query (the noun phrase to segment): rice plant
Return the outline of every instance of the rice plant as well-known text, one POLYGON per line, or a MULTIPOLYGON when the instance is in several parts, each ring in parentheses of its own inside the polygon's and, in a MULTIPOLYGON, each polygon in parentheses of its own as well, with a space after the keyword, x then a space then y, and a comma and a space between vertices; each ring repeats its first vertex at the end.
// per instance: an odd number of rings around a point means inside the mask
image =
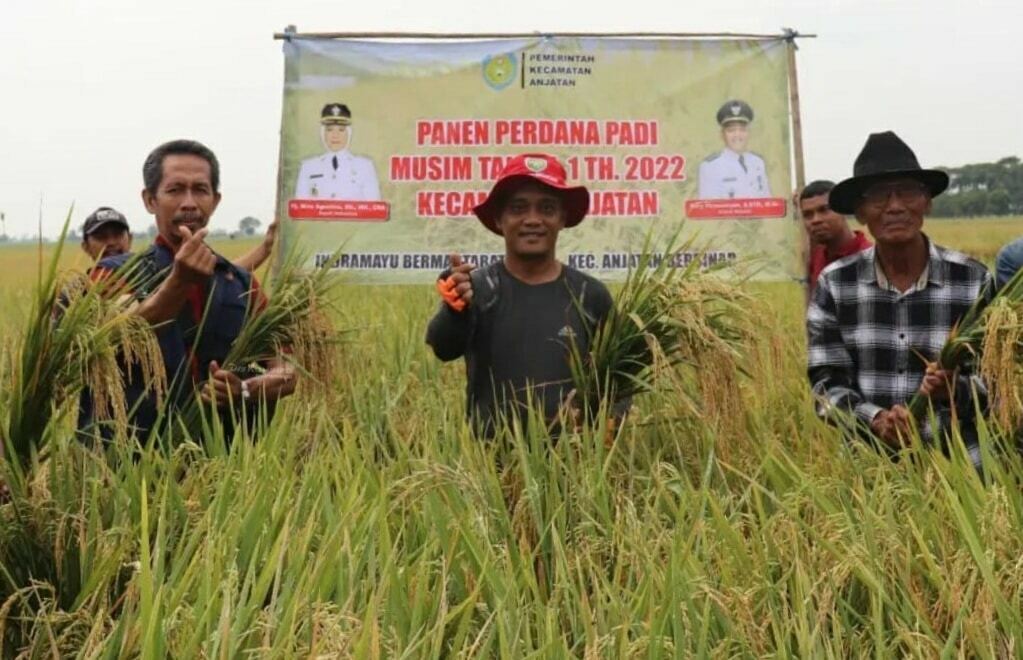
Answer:
MULTIPOLYGON (((35 288, 26 322, 6 358, 9 362, 0 389, 0 442, 0 473, 12 485, 23 488, 31 461, 46 450, 50 425, 85 386, 92 389, 98 419, 113 420, 122 433, 127 432, 128 414, 124 393, 124 380, 135 370, 159 398, 166 387, 163 365, 155 335, 146 322, 132 312, 134 300, 126 293, 146 275, 130 264, 120 276, 94 282, 82 273, 58 271, 59 249, 47 264, 39 263, 39 282, 35 288)), ((63 228, 66 234, 71 212, 63 228)))
POLYGON ((737 375, 742 369, 743 347, 752 342, 751 319, 752 299, 742 291, 741 279, 732 269, 725 278, 725 266, 702 267, 698 258, 681 267, 674 263, 675 255, 692 247, 692 240, 676 250, 672 239, 663 255, 651 253, 649 237, 640 257, 614 298, 614 305, 606 320, 594 332, 588 353, 584 354, 572 345, 571 361, 575 394, 583 410, 593 413, 604 403, 627 399, 652 390, 658 378, 675 376, 674 385, 680 385, 676 367, 686 364, 701 374, 695 380, 690 373, 684 380, 695 382, 697 389, 675 388, 688 395, 705 394, 708 401, 732 407, 736 399, 737 375))
MULTIPOLYGON (((437 300, 428 286, 338 290, 337 308, 358 310, 361 322, 328 386, 334 396, 288 400, 256 442, 237 441, 215 456, 188 442, 167 451, 151 445, 134 452, 116 443, 104 455, 75 443, 68 414, 50 414, 24 499, 0 506, 0 651, 3 657, 687 658, 692 657, 1016 657, 1023 632, 1019 606, 1023 593, 1023 463, 990 451, 997 431, 981 424, 985 478, 962 456, 920 451, 895 464, 866 446, 846 444, 839 432, 816 419, 805 377, 801 290, 789 284, 744 285, 741 293, 764 303, 755 328, 768 342, 724 334, 749 377, 737 391, 740 425, 717 425, 695 378, 714 366, 680 364, 645 377, 654 390, 639 392, 613 446, 603 445, 600 424, 587 424, 553 442, 540 423, 505 429, 499 442, 479 442, 465 422, 462 366, 435 361, 422 335, 437 300)), ((0 371, 5 397, 22 355, 8 347, 0 371)))
MULTIPOLYGON (((991 409, 995 418, 1003 429, 1011 431, 1017 428, 1023 416, 1021 405, 1023 390, 1023 343, 1020 331, 1020 314, 1023 309, 1023 271, 1020 271, 992 296, 979 298, 952 330, 938 357, 928 368, 954 371, 966 367, 977 369, 989 390, 991 409)), ((917 393, 910 401, 909 410, 918 419, 927 412, 928 400, 917 393)))

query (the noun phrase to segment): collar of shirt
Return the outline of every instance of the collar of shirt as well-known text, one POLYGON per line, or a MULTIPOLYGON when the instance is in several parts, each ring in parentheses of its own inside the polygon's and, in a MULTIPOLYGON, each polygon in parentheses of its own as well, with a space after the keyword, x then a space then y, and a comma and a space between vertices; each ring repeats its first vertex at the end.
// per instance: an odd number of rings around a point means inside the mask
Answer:
POLYGON ((924 235, 928 251, 928 261, 916 283, 905 292, 901 292, 891 284, 876 256, 876 246, 869 248, 863 252, 863 257, 859 267, 859 277, 862 282, 876 284, 880 289, 890 291, 902 295, 924 290, 928 286, 943 286, 947 278, 946 265, 932 242, 928 237, 924 235))
POLYGON ((164 238, 162 234, 157 234, 154 243, 167 249, 173 254, 176 254, 177 248, 164 238))
POLYGON ((739 160, 740 155, 746 155, 747 152, 737 153, 728 148, 725 148, 722 153, 725 157, 737 163, 739 160))

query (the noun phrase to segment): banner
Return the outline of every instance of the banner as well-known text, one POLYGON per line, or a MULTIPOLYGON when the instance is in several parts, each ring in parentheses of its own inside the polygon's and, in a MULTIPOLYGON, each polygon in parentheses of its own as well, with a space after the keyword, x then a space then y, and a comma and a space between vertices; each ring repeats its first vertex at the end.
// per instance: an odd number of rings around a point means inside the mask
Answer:
POLYGON ((679 230, 683 239, 696 236, 685 252, 671 256, 678 264, 757 259, 760 279, 799 278, 798 227, 790 219, 791 176, 787 54, 785 40, 659 40, 543 37, 483 42, 389 43, 295 37, 285 42, 285 76, 278 217, 286 219, 286 241, 297 241, 313 266, 327 263, 366 283, 430 282, 447 264, 447 254, 456 252, 481 265, 503 256, 503 238, 484 228, 472 213, 512 155, 549 152, 565 163, 570 183, 588 186, 591 204, 588 219, 559 236, 559 259, 604 279, 622 279, 652 231, 655 248, 679 230))

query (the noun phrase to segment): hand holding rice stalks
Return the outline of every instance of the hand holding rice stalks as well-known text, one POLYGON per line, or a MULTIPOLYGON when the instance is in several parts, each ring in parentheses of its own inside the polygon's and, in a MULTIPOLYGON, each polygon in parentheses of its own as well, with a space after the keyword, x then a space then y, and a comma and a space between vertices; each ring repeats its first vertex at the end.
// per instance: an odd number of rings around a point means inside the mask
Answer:
MULTIPOLYGON (((332 299, 338 278, 326 265, 309 272, 303 270, 303 257, 292 251, 284 259, 271 282, 265 307, 256 314, 251 304, 247 319, 221 367, 227 369, 249 368, 259 371, 270 359, 283 358, 300 373, 299 383, 301 387, 327 389, 334 383, 337 374, 339 334, 332 317, 332 299)), ((200 399, 196 395, 181 412, 181 424, 191 437, 201 437, 204 426, 200 399)))
POLYGON ((338 276, 326 265, 309 272, 302 270, 303 259, 293 252, 286 257, 273 278, 266 307, 259 313, 250 315, 225 360, 225 366, 243 366, 263 362, 277 356, 285 355, 307 377, 301 382, 326 388, 332 384, 337 372, 339 334, 332 319, 332 299, 338 276))
MULTIPOLYGON (((1023 307, 1023 270, 1021 270, 999 291, 991 297, 983 293, 951 332, 936 361, 928 366, 929 369, 956 370, 966 367, 976 367, 987 387, 993 416, 1002 427, 1008 429, 1015 428, 1023 419, 1023 403, 1020 398, 1023 387, 1023 338, 1021 334, 1021 311, 1023 307)), ((929 399, 916 393, 909 403, 909 410, 915 418, 920 419, 927 413, 929 399)))
MULTIPOLYGON (((583 356, 573 345, 571 355, 571 367, 577 400, 586 413, 591 414, 599 408, 602 400, 614 403, 653 389, 656 378, 664 373, 675 373, 674 366, 685 364, 714 373, 727 372, 734 374, 741 364, 742 346, 753 335, 743 320, 749 299, 736 283, 718 277, 724 265, 717 265, 704 269, 698 257, 683 267, 674 267, 672 256, 691 247, 691 240, 677 250, 671 240, 665 256, 651 254, 649 238, 637 265, 629 274, 606 321, 594 332, 589 353, 583 356)), ((735 391, 735 381, 698 379, 698 387, 706 399, 711 393, 700 386, 716 383, 731 392, 735 391)))

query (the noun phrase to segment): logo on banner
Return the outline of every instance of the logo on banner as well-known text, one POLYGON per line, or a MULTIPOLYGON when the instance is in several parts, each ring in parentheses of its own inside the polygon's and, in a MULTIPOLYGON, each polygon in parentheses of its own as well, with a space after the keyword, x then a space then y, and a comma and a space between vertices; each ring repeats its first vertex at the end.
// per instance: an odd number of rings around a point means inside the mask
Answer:
POLYGON ((496 56, 484 58, 482 65, 482 71, 484 80, 492 89, 501 90, 507 87, 515 80, 517 69, 517 57, 513 54, 505 54, 496 56))

